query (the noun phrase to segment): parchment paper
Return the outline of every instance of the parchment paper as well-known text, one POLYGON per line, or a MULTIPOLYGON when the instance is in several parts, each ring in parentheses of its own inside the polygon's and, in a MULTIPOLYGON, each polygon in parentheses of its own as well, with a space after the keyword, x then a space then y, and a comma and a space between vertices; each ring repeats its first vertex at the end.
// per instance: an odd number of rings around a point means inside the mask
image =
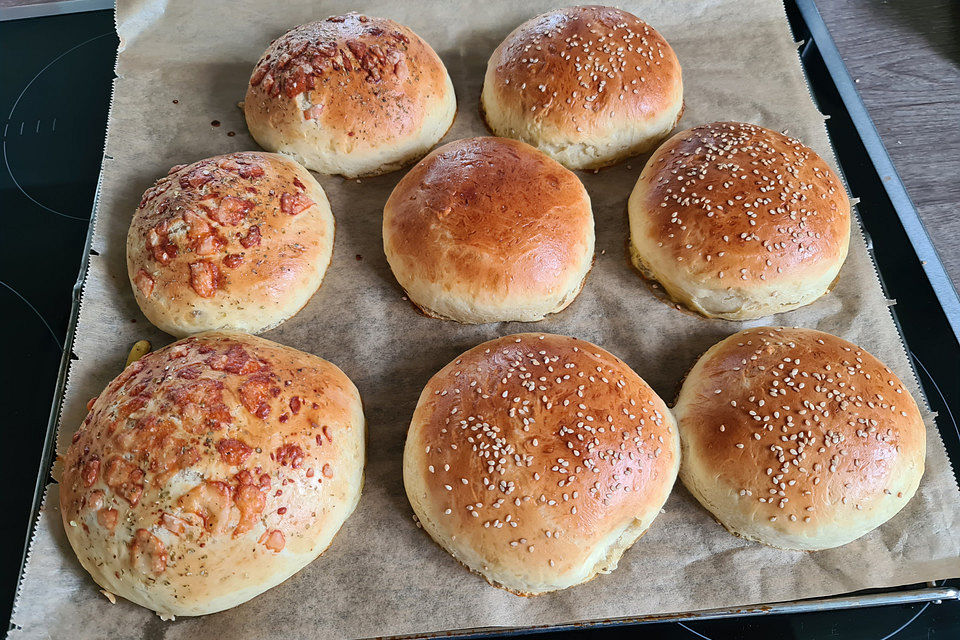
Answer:
MULTIPOLYGON (((786 600, 960 576, 960 498, 944 448, 928 412, 928 466, 918 494, 897 517, 864 538, 838 549, 811 554, 779 551, 730 536, 678 484, 663 513, 612 574, 559 593, 525 600, 494 588, 461 567, 416 527, 401 485, 401 455, 406 429, 421 389, 431 375, 463 350, 495 336, 530 330, 569 334, 592 341, 620 356, 670 402, 685 371, 712 343, 747 326, 776 323, 822 329, 856 342, 888 364, 923 403, 861 233, 855 228, 848 260, 833 291, 809 307, 749 324, 704 319, 664 304, 627 264, 625 203, 643 164, 642 157, 582 178, 592 198, 597 230, 597 260, 582 292, 567 310, 540 323, 467 326, 422 317, 403 298, 383 256, 381 240, 381 207, 403 171, 363 181, 320 176, 337 220, 334 258, 322 287, 303 311, 265 337, 325 357, 340 366, 360 388, 369 424, 368 466, 362 502, 323 556, 286 582, 236 609, 207 617, 164 622, 146 610, 122 600, 111 606, 79 565, 64 538, 53 484, 40 520, 16 610, 12 637, 131 638, 201 638, 360 637, 491 626, 525 626, 786 600)), ((84 416, 84 404, 119 372, 132 342, 145 337, 157 348, 171 341, 140 315, 126 277, 124 243, 129 220, 143 190, 173 165, 221 153, 255 148, 237 107, 253 64, 272 39, 294 25, 352 9, 393 18, 408 25, 432 44, 446 63, 458 92, 459 114, 445 141, 484 133, 477 106, 486 60, 500 40, 523 20, 557 5, 553 2, 489 1, 482 3, 300 0, 270 3, 257 1, 120 0, 117 15, 121 44, 93 248, 81 311, 60 434, 61 451, 84 416)), ((657 27, 674 47, 683 67, 687 108, 680 127, 721 119, 749 121, 796 135, 828 159, 833 157, 822 119, 810 98, 781 4, 775 0, 701 0, 665 4, 640 0, 621 4, 657 27)))

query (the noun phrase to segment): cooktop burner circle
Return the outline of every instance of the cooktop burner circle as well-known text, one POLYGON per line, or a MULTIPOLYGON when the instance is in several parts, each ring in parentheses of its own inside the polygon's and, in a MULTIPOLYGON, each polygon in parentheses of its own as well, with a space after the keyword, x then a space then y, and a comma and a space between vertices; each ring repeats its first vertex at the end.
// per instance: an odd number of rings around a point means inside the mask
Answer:
POLYGON ((76 102, 84 100, 91 86, 101 87, 104 73, 112 74, 112 69, 83 69, 79 55, 88 52, 80 50, 89 47, 102 48, 104 55, 112 55, 114 45, 113 32, 106 32, 71 46, 45 64, 23 87, 12 104, 2 132, 2 149, 4 166, 13 183, 22 194, 44 211, 66 218, 87 221, 90 216, 89 201, 75 197, 78 185, 86 188, 99 172, 101 158, 98 152, 103 132, 88 125, 87 118, 74 109, 76 102), (83 71, 78 73, 78 64, 83 71))
MULTIPOLYGON (((913 623, 930 607, 931 602, 918 604, 918 609, 913 612, 901 608, 885 607, 871 609, 876 614, 868 619, 861 615, 844 618, 833 612, 810 613, 798 620, 779 615, 766 618, 749 619, 745 618, 713 621, 674 623, 689 633, 690 637, 705 640, 725 640, 748 637, 743 625, 752 625, 749 635, 759 637, 804 637, 803 629, 797 629, 797 622, 802 622, 815 637, 827 636, 841 638, 854 637, 866 640, 892 640, 913 623), (825 627, 829 627, 830 633, 823 633, 825 627), (818 624, 816 618, 821 618, 823 623, 818 624)), ((936 585, 942 585, 944 581, 938 581, 936 585)))

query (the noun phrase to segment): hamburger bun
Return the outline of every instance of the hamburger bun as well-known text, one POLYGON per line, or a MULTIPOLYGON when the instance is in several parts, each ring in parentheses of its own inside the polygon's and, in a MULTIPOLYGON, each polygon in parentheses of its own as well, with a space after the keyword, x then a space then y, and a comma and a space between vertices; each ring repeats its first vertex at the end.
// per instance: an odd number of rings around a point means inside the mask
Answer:
POLYGON ((847 544, 886 522, 905 506, 917 489, 924 470, 926 430, 916 403, 899 379, 875 357, 855 345, 830 334, 808 329, 761 327, 741 331, 716 344, 701 357, 686 378, 674 410, 682 442, 681 480, 691 493, 733 534, 779 548, 814 551, 847 544))
POLYGON ((847 255, 850 233, 850 204, 842 182, 822 158, 799 141, 756 125, 732 122, 716 122, 680 132, 657 149, 644 168, 629 199, 630 249, 634 265, 645 275, 658 281, 674 300, 705 316, 735 320, 752 319, 791 310, 812 302, 828 291, 847 255))
POLYGON ((103 589, 166 616, 195 616, 223 610, 244 602, 288 578, 322 554, 358 502, 363 482, 365 427, 360 398, 354 385, 337 367, 320 358, 245 334, 210 332, 182 340, 133 362, 88 404, 89 412, 64 455, 58 500, 67 537, 81 563, 103 589))
POLYGON ((454 89, 444 65, 433 49, 410 29, 391 20, 350 13, 296 27, 272 42, 253 70, 243 105, 249 132, 263 148, 291 156, 311 170, 350 178, 393 171, 423 155, 441 139, 454 121, 456 107, 454 89))
POLYGON ((574 174, 529 145, 509 139, 484 137, 455 141, 437 149, 415 166, 397 185, 384 207, 383 231, 384 251, 395 276, 412 301, 428 315, 468 323, 507 321, 535 321, 565 308, 576 297, 592 264, 594 251, 594 222, 588 193, 574 174))
POLYGON ((570 587, 615 569, 622 554, 647 530, 665 502, 675 481, 679 462, 679 440, 674 421, 667 407, 648 385, 621 360, 588 342, 558 335, 526 333, 499 338, 470 349, 434 375, 423 390, 407 435, 403 468, 405 489, 419 521, 430 536, 456 559, 494 585, 520 595, 534 595, 570 587))
POLYGON ((177 337, 218 329, 260 333, 276 326, 298 312, 319 288, 333 251, 334 220, 324 191, 306 169, 281 155, 259 152, 238 152, 175 167, 146 191, 132 219, 127 238, 127 267, 135 298, 145 316, 157 327, 177 337))
POLYGON ((629 12, 605 6, 582 6, 553 10, 521 24, 496 48, 488 63, 481 96, 481 109, 489 127, 496 135, 518 139, 533 145, 570 169, 595 169, 653 149, 675 126, 684 110, 681 67, 670 45, 656 30, 629 12))

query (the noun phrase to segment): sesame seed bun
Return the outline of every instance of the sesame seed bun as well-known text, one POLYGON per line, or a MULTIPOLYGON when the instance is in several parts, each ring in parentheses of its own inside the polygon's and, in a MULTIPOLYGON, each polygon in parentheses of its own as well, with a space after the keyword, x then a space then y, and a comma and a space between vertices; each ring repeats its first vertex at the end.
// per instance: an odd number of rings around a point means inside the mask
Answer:
POLYGON ((334 221, 325 192, 306 169, 284 156, 261 152, 238 152, 175 167, 146 191, 132 219, 127 238, 127 271, 137 303, 147 318, 160 329, 179 337, 208 330, 223 329, 259 333, 276 326, 298 312, 319 288, 333 252, 334 221))
POLYGON ((505 321, 536 321, 569 305, 579 292, 594 258, 594 224, 589 196, 577 176, 537 150, 521 142, 501 138, 483 137, 455 141, 435 150, 414 167, 398 184, 385 205, 383 224, 384 251, 394 274, 413 302, 429 315, 469 323, 505 321))
POLYGON ((681 67, 671 47, 657 31, 632 14, 612 7, 587 6, 559 9, 536 17, 520 25, 496 48, 488 63, 480 102, 487 124, 496 135, 520 139, 543 151, 570 169, 591 169, 609 165, 627 157, 649 151, 669 134, 681 116, 683 105, 681 67))
POLYGON ((64 455, 59 492, 60 508, 67 537, 82 565, 103 589, 164 615, 195 616, 223 610, 245 602, 290 577, 321 554, 358 503, 363 481, 365 425, 358 389, 336 366, 318 357, 246 334, 209 332, 177 342, 133 362, 87 405, 89 412, 64 455))
POLYGON ((629 199, 630 246, 633 263, 644 274, 659 281, 673 299, 706 316, 735 320, 753 319, 803 306, 822 296, 833 283, 847 255, 850 233, 850 205, 842 182, 821 157, 795 139, 756 125, 731 122, 717 122, 682 131, 663 144, 648 160, 629 199))
POLYGON ((494 585, 520 595, 534 595, 569 587, 615 569, 622 554, 647 530, 665 502, 675 481, 679 462, 679 442, 674 420, 663 402, 640 377, 619 359, 589 342, 551 334, 518 334, 486 342, 468 351, 434 375, 423 390, 411 423, 404 453, 404 483, 409 500, 425 531, 455 558, 494 585))
POLYGON ((682 441, 681 479, 686 487, 733 534, 782 549, 817 550, 841 546, 860 537, 892 518, 914 495, 924 470, 926 432, 918 407, 899 379, 873 355, 838 337, 811 329, 761 327, 738 332, 710 348, 687 375, 674 410, 682 441))
POLYGON ((423 155, 439 141, 452 124, 457 109, 453 85, 443 64, 433 49, 410 29, 391 20, 350 13, 296 27, 273 42, 253 70, 243 107, 250 133, 263 148, 290 155, 310 169, 322 173, 353 177, 390 172, 423 155))

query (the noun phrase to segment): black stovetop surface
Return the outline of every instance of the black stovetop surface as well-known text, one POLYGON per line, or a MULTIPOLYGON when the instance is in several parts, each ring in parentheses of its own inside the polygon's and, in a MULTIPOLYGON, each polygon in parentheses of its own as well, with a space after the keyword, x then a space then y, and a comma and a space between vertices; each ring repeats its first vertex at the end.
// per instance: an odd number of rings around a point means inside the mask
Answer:
MULTIPOLYGON (((0 557, 0 619, 7 621, 13 600, 38 466, 71 308, 71 293, 80 265, 100 167, 117 40, 110 10, 0 22, 0 113, 4 113, 2 147, 4 165, 0 169, 0 336, 0 400, 6 444, 0 451, 0 512, 3 516, 0 537, 6 551, 0 557)), ((640 626, 567 632, 563 637, 572 639, 631 637, 640 634, 652 638, 691 639, 776 638, 814 640, 839 638, 863 640, 960 638, 960 602, 875 608, 853 611, 681 623, 671 622, 640 626)), ((930 392, 932 380, 923 380, 930 392)))

